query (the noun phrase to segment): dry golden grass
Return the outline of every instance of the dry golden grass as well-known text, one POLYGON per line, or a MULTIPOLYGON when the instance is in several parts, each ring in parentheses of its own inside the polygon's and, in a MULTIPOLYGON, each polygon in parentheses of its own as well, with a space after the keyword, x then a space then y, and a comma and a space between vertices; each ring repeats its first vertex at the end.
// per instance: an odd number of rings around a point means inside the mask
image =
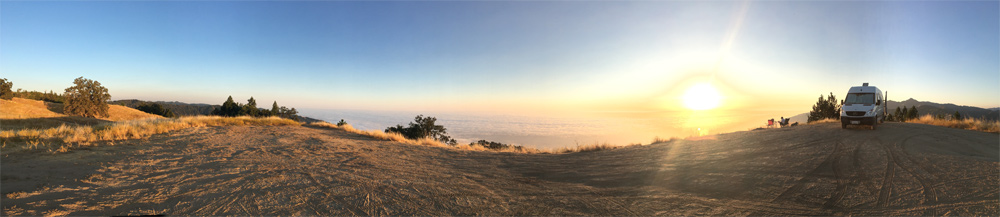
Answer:
POLYGON ((151 118, 162 118, 162 116, 151 114, 131 108, 119 105, 109 105, 109 116, 100 118, 98 119, 113 121, 133 120, 151 118))
MULTIPOLYGON (((354 128, 348 124, 341 126, 326 122, 313 122, 306 125, 311 126, 338 129, 357 134, 362 135, 381 140, 394 141, 406 144, 448 148, 452 148, 461 150, 480 151, 508 152, 515 153, 544 154, 584 152, 606 150, 626 147, 641 146, 641 144, 632 144, 625 146, 614 145, 607 143, 597 143, 589 145, 578 146, 574 148, 567 147, 554 149, 544 150, 528 147, 517 148, 512 146, 501 149, 489 149, 482 146, 459 145, 451 146, 429 138, 424 138, 416 140, 408 139, 397 133, 387 133, 380 131, 368 130, 370 131, 359 130, 354 128)), ((664 140, 657 137, 653 143, 659 143, 677 140, 677 138, 672 138, 669 140, 664 140)))
POLYGON ((935 119, 931 114, 927 114, 916 119, 906 121, 910 123, 917 123, 941 126, 952 128, 972 130, 996 133, 1000 133, 1000 121, 992 121, 970 118, 962 120, 957 120, 935 119))
MULTIPOLYGON (((215 126, 231 126, 254 125, 273 126, 292 125, 296 126, 301 124, 293 120, 274 117, 260 118, 242 117, 194 116, 174 119, 162 118, 152 118, 114 122, 92 126, 72 126, 64 125, 47 129, 34 129, 6 130, 0 131, 0 140, 4 143, 2 148, 8 148, 8 142, 22 144, 30 149, 34 149, 39 145, 46 146, 46 144, 65 144, 88 145, 92 142, 143 138, 156 134, 192 127, 215 126)), ((63 146, 56 151, 65 151, 67 147, 63 146)))
MULTIPOLYGON (((575 147, 568 147, 560 148, 548 151, 548 153, 564 153, 587 152, 596 151, 609 150, 621 148, 642 146, 642 144, 637 143, 626 145, 616 145, 604 142, 606 143, 597 143, 586 145, 579 146, 575 147)), ((667 142, 673 141, 675 140, 662 141, 664 140, 655 140, 653 141, 667 142)), ((660 143, 656 142, 654 143, 660 143)))
POLYGON ((831 118, 827 118, 826 119, 816 120, 818 121, 809 122, 808 124, 814 124, 831 123, 839 123, 840 121, 841 120, 831 118))
MULTIPOLYGON (((59 104, 57 103, 50 103, 39 100, 24 99, 15 97, 11 100, 0 100, 0 119, 19 119, 36 118, 59 117, 66 116, 64 115, 50 110, 47 104, 59 104)), ((60 111, 61 109, 61 103, 60 105, 60 111)))
POLYGON ((43 102, 45 101, 19 98, 14 98, 11 100, 0 100, 0 129, 6 130, 17 129, 41 129, 58 127, 64 125, 76 126, 79 125, 87 125, 92 126, 117 121, 133 120, 153 118, 162 118, 162 117, 119 105, 109 105, 109 117, 91 118, 71 116, 62 114, 63 104, 59 103, 43 102))

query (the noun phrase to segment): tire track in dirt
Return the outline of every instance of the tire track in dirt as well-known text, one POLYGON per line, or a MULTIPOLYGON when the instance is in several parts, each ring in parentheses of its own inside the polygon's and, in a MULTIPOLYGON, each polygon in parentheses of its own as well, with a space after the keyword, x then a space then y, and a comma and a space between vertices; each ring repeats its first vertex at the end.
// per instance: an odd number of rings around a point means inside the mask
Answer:
POLYGON ((871 182, 868 182, 869 178, 865 171, 862 167, 863 163, 861 161, 862 157, 861 152, 861 144, 855 146, 852 156, 852 166, 857 183, 862 186, 867 187, 867 189, 877 189, 871 182))
MULTIPOLYGON (((903 166, 905 165, 900 159, 899 155, 906 155, 906 153, 899 151, 896 144, 904 144, 909 140, 919 135, 914 135, 905 138, 900 142, 893 145, 888 145, 880 139, 877 140, 882 147, 885 148, 888 154, 892 159, 895 165, 899 167, 916 179, 922 190, 925 199, 921 204, 925 206, 935 204, 937 203, 937 194, 935 188, 927 183, 928 181, 916 170, 919 168, 914 168, 910 166, 903 166)), ((924 215, 937 216, 937 210, 932 207, 927 209, 926 208, 924 215)), ((908 159, 913 164, 919 164, 918 162, 908 159)))
MULTIPOLYGON (((895 145, 892 147, 900 147, 892 150, 898 153, 892 156, 903 156, 918 168, 910 167, 900 167, 902 168, 913 176, 920 184, 926 199, 925 200, 922 205, 932 205, 938 203, 937 189, 932 184, 928 184, 930 181, 921 173, 917 170, 922 170, 926 173, 930 173, 931 171, 925 169, 920 162, 914 160, 906 153, 901 148, 901 145, 895 145)), ((931 208, 926 210, 925 215, 936 216, 937 215, 937 209, 931 208)), ((908 141, 917 136, 912 136, 902 140, 899 144, 906 144, 908 141)), ((932 177, 932 179, 936 179, 936 177, 932 177)))
MULTIPOLYGON (((640 215, 636 213, 619 201, 615 200, 610 197, 599 192, 595 190, 591 187, 586 187, 587 190, 594 195, 595 195, 607 202, 613 204, 613 205, 618 207, 623 210, 631 216, 638 216, 640 215)), ((607 214, 597 214, 600 215, 609 215, 607 214)), ((601 207, 599 206, 594 206, 597 207, 601 207)))
POLYGON ((883 177, 881 187, 879 190, 878 198, 876 202, 876 206, 880 208, 886 208, 890 197, 892 193, 893 186, 895 174, 895 168, 894 164, 897 163, 893 160, 894 158, 892 152, 885 146, 883 144, 881 140, 879 140, 879 144, 881 148, 885 151, 886 159, 885 171, 883 177))
MULTIPOLYGON (((26 191, 20 198, 3 198, 4 215, 40 215, 54 213, 81 215, 173 214, 179 215, 621 215, 985 215, 997 213, 997 155, 946 150, 947 157, 936 154, 955 143, 932 133, 964 137, 964 131, 919 125, 891 123, 879 126, 879 131, 839 131, 839 124, 810 125, 789 129, 793 133, 761 131, 718 136, 718 140, 687 141, 607 151, 552 155, 535 155, 462 151, 358 139, 339 131, 293 127, 221 127, 204 129, 205 133, 188 131, 175 141, 178 135, 155 137, 135 151, 119 150, 114 161, 101 162, 87 181, 26 191), (671 183, 677 180, 689 181, 682 185, 671 183), (703 154, 693 155, 683 150, 692 150, 703 154), (698 162, 703 168, 689 168, 698 162), (315 141, 307 138, 321 134, 315 141)), ((30 171, 35 164, 64 162, 27 155, 4 159, 4 170, 30 171)), ((996 135, 984 135, 969 146, 990 150, 998 141, 996 135)), ((91 151, 76 150, 50 157, 67 158, 91 151)), ((6 179, 3 184, 21 180, 6 179)), ((49 175, 58 179, 65 174, 49 175)))
POLYGON ((821 171, 829 166, 833 166, 833 162, 838 158, 840 148, 841 150, 842 143, 838 141, 839 142, 834 143, 834 149, 825 159, 825 160, 816 167, 808 172, 803 177, 796 181, 794 185, 790 187, 773 199, 772 198, 771 203, 777 203, 783 200, 787 200, 791 197, 793 197, 798 194, 804 189, 806 184, 815 179, 821 171))
MULTIPOLYGON (((832 209, 836 208, 839 203, 847 192, 847 187, 853 183, 849 177, 845 177, 843 169, 840 164, 841 164, 841 159, 848 153, 844 151, 845 145, 840 141, 838 141, 834 152, 835 154, 832 160, 831 164, 832 170, 834 174, 834 180, 836 183, 836 187, 834 191, 830 196, 830 197, 822 206, 827 209, 832 209)), ((856 170, 858 168, 852 168, 856 170)))

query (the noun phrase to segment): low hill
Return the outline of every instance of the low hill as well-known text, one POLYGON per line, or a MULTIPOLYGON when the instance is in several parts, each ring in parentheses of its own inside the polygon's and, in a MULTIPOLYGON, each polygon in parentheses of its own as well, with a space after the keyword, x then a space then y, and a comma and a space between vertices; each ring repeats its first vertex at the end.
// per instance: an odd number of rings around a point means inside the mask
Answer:
POLYGON ((117 121, 151 118, 163 118, 159 116, 150 114, 130 108, 118 105, 109 105, 109 117, 90 118, 70 116, 63 114, 63 104, 43 101, 19 98, 16 97, 11 100, 0 100, 0 129, 4 130, 29 128, 36 129, 55 127, 63 124, 67 124, 71 125, 75 124, 88 125, 117 121))
POLYGON ((141 140, 116 141, 116 146, 100 145, 58 154, 11 154, 1 158, 4 200, 0 200, 4 215, 323 215, 405 215, 440 216, 503 215, 508 216, 567 215, 636 216, 667 215, 717 215, 728 216, 763 215, 992 215, 1000 212, 1000 138, 996 134, 909 123, 886 123, 876 130, 842 129, 836 122, 785 128, 739 132, 611 150, 562 154, 528 154, 470 151, 381 141, 340 130, 294 126, 255 126, 190 128, 141 140))

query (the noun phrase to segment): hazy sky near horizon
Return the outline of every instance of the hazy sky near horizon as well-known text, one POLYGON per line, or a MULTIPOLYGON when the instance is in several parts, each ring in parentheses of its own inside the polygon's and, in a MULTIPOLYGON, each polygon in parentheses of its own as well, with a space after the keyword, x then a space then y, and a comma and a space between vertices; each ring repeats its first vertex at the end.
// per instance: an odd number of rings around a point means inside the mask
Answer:
POLYGON ((783 109, 807 112, 820 94, 833 93, 842 99, 847 89, 867 81, 887 91, 890 99, 899 101, 908 99, 984 107, 1000 107, 1000 4, 996 1, 452 1, 44 1, 4 1, 0 3, 0 76, 13 80, 15 89, 62 91, 80 76, 99 81, 110 90, 113 99, 138 99, 220 104, 230 95, 241 102, 253 95, 261 105, 279 104, 300 108, 395 110, 504 111, 565 110, 602 111, 643 111, 675 109, 680 93, 694 82, 710 82, 722 92, 722 109, 783 109))

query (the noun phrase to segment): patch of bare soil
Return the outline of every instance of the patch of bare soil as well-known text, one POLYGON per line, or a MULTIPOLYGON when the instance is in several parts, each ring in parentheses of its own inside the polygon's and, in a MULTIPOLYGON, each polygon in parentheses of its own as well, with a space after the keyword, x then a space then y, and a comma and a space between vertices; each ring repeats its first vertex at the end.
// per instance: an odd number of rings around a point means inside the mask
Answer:
POLYGON ((987 215, 1000 213, 1000 137, 995 134, 916 124, 888 123, 875 130, 843 129, 836 123, 724 134, 701 140, 684 140, 623 149, 554 155, 481 152, 418 146, 376 140, 337 130, 285 126, 277 127, 252 126, 192 128, 143 140, 132 140, 110 146, 74 150, 68 153, 4 153, 0 167, 3 215, 127 215, 150 214, 183 215, 617 215, 987 215))

